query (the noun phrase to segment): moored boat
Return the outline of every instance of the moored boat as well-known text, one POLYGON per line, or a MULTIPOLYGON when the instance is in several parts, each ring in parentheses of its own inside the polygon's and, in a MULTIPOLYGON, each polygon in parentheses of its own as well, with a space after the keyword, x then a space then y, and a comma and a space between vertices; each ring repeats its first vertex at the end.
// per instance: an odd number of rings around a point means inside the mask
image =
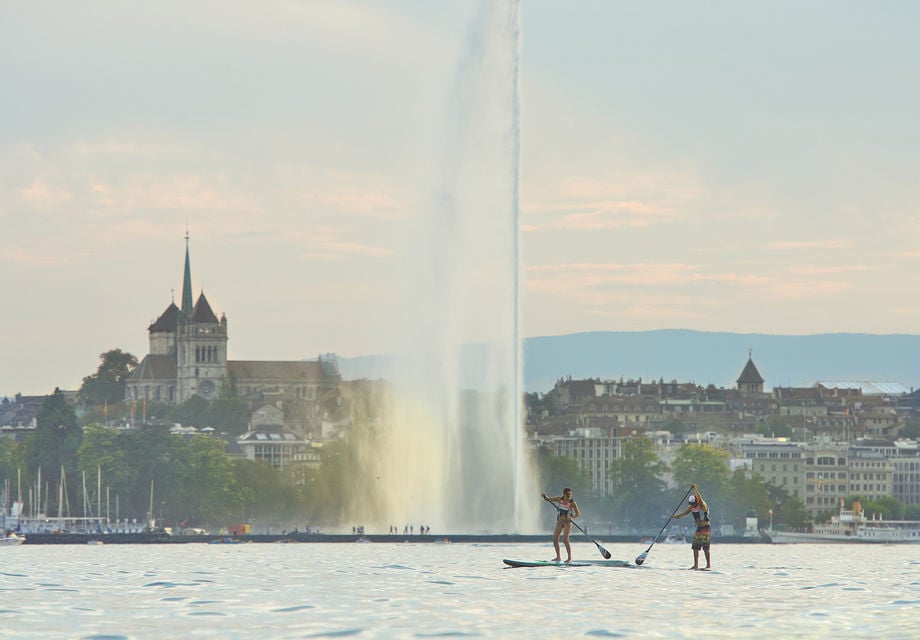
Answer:
POLYGON ((0 538, 0 546, 16 546, 20 545, 25 541, 25 537, 24 537, 11 532, 1 537, 0 538))
POLYGON ((920 521, 898 521, 867 518, 858 501, 854 502, 852 509, 846 509, 841 498, 839 514, 832 516, 829 522, 815 524, 807 531, 768 530, 766 533, 774 544, 792 543, 838 543, 842 542, 863 543, 920 543, 920 521))

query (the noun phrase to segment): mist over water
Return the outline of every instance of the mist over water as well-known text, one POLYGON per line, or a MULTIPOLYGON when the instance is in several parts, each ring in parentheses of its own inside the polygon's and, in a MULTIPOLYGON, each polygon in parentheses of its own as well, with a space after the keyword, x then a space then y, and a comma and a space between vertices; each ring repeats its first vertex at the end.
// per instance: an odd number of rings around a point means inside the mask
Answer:
POLYGON ((426 525, 439 532, 536 532, 538 488, 524 447, 519 282, 519 99, 520 9, 518 0, 498 2, 485 2, 473 26, 444 101, 443 125, 438 128, 436 150, 429 160, 432 177, 426 191, 416 235, 410 242, 404 273, 391 295, 400 298, 404 312, 400 320, 395 370, 385 377, 396 382, 374 441, 361 457, 371 490, 364 498, 365 523, 381 531, 392 525, 426 525), (475 353, 475 359, 464 358, 464 351, 475 353), (468 384, 472 369, 475 389, 468 384))

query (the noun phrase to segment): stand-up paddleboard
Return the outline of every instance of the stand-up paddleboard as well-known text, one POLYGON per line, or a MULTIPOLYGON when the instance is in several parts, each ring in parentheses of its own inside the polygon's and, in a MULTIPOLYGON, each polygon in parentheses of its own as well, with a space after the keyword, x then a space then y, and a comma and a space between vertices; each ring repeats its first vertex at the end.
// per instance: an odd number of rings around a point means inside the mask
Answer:
POLYGON ((620 560, 579 560, 570 562, 554 561, 528 561, 508 559, 504 559, 503 562, 510 567, 520 568, 549 567, 587 567, 591 566, 610 567, 627 567, 631 565, 628 561, 620 560))

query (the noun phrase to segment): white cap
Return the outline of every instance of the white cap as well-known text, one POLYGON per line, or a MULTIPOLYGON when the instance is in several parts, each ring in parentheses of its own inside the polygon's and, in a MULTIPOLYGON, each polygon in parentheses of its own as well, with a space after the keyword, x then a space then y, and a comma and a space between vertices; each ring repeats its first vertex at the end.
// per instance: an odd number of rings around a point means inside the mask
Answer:
POLYGON ((694 503, 696 500, 695 495, 690 495, 688 499, 689 504, 690 503, 694 503))

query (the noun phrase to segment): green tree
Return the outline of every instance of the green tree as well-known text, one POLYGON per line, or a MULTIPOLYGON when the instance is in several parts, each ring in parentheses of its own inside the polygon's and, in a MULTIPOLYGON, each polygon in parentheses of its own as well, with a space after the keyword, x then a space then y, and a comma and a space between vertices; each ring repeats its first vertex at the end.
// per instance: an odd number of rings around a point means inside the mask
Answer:
POLYGON ((769 517, 769 512, 774 507, 767 488, 760 476, 745 468, 739 468, 732 473, 727 482, 727 490, 722 496, 722 502, 719 509, 719 516, 715 520, 717 524, 732 524, 739 534, 743 529, 747 514, 752 510, 758 517, 760 526, 765 527, 769 517))
POLYGON ((721 495, 727 487, 729 474, 728 461, 730 454, 726 451, 708 444, 698 444, 690 443, 682 446, 677 452, 672 468, 674 478, 678 486, 689 488, 690 484, 695 482, 706 495, 721 495))
POLYGON ((793 437, 793 431, 791 427, 784 418, 774 415, 770 415, 765 417, 763 421, 758 425, 757 430, 758 433, 767 437, 785 437, 789 438, 793 437))
POLYGON ((691 429, 678 418, 672 416, 667 419, 662 426, 664 430, 668 431, 672 434, 680 434, 689 432, 691 429))
POLYGON ((169 484, 161 502, 163 517, 170 523, 177 523, 192 517, 213 525, 225 524, 228 519, 235 519, 240 510, 243 497, 237 485, 233 463, 224 452, 225 441, 207 436, 195 436, 186 442, 179 439, 174 449, 175 458, 172 468, 174 482, 169 484))
POLYGON ((24 466, 24 447, 13 438, 0 437, 0 483, 4 479, 10 480, 11 487, 15 488, 19 474, 19 470, 24 466))
POLYGON ((729 479, 728 461, 730 454, 726 451, 708 444, 685 444, 678 450, 672 465, 673 476, 680 492, 686 492, 692 483, 696 483, 710 508, 711 516, 715 523, 733 522, 739 517, 739 513, 727 513, 724 509, 732 507, 727 503, 729 479))
POLYGON ((113 349, 100 355, 101 362, 95 374, 84 377, 79 393, 81 399, 84 404, 91 405, 115 404, 122 401, 125 396, 125 382, 138 364, 136 357, 119 349, 113 349))
MULTIPOLYGON (((53 394, 46 398, 36 416, 37 428, 26 440, 25 460, 28 473, 34 478, 41 467, 43 480, 50 486, 56 487, 60 481, 62 467, 69 481, 66 490, 71 494, 76 487, 77 453, 82 440, 82 431, 74 409, 68 402, 62 391, 56 387, 53 394)), ((57 507, 57 492, 51 492, 49 506, 57 507)))
POLYGON ((210 406, 207 400, 198 395, 195 395, 184 402, 171 408, 168 414, 168 418, 183 425, 190 426, 195 426, 201 428, 209 426, 210 416, 210 406))
POLYGON ((296 484, 297 478, 290 472, 305 469, 299 465, 290 466, 282 472, 263 461, 234 460, 234 470, 241 499, 239 521, 252 521, 258 523, 272 523, 281 528, 292 529, 296 526, 305 524, 302 517, 305 512, 301 487, 296 484))
POLYGON ((537 470, 548 495, 559 495, 564 487, 572 488, 575 495, 586 495, 591 487, 590 481, 580 469, 575 461, 570 458, 556 455, 544 446, 537 450, 536 462, 537 470))
MULTIPOLYGON (((568 487, 573 489, 576 501, 582 509, 588 508, 589 498, 590 481, 571 458, 556 455, 546 447, 542 447, 537 450, 535 459, 537 472, 548 495, 560 495, 564 487, 568 487)), ((556 511, 546 507, 540 516, 545 526, 550 526, 556 517, 556 511)))
POLYGON ((904 519, 907 520, 920 520, 920 505, 916 504, 909 504, 911 505, 906 505, 904 519))
POLYGON ((622 456, 611 463, 608 473, 614 487, 614 507, 620 514, 617 518, 622 525, 643 528, 652 526, 660 520, 661 513, 668 508, 662 506, 665 483, 662 478, 668 469, 666 464, 660 460, 653 441, 645 436, 637 436, 623 442, 622 456))
POLYGON ((184 444, 182 440, 171 434, 166 426, 158 425, 143 425, 139 428, 126 431, 119 436, 127 458, 133 461, 133 476, 127 484, 119 489, 119 495, 125 496, 125 507, 122 511, 122 516, 143 517, 148 513, 152 481, 154 489, 154 514, 162 514, 163 506, 167 503, 172 504, 172 499, 177 493, 176 465, 181 463, 180 447, 184 444))
POLYGON ((856 500, 860 500, 860 505, 867 517, 877 516, 883 519, 890 520, 897 520, 905 518, 906 506, 895 498, 886 496, 875 498, 867 498, 855 495, 845 499, 845 505, 852 505, 856 500))
POLYGON ((225 432, 231 435, 240 435, 247 430, 250 416, 247 402, 239 396, 235 375, 232 373, 223 379, 217 397, 213 400, 209 409, 209 424, 221 432, 225 432))
POLYGON ((82 441, 77 453, 79 471, 94 477, 100 470, 105 486, 115 490, 115 495, 119 494, 121 488, 132 485, 136 474, 133 461, 128 459, 124 441, 123 432, 95 424, 91 424, 84 428, 82 441))
MULTIPOLYGON (((773 512, 772 517, 774 528, 800 529, 805 527, 811 517, 801 499, 791 495, 783 489, 765 482, 765 487, 772 505, 773 512)), ((768 519, 763 521, 765 527, 769 527, 769 508, 767 514, 768 519)))
POLYGON ((312 505, 308 515, 314 522, 331 523, 345 521, 349 518, 350 495, 367 495, 359 492, 365 488, 358 488, 356 484, 361 482, 359 475, 351 472, 358 463, 357 445, 351 441, 356 434, 352 433, 344 438, 327 443, 323 447, 320 454, 320 464, 314 480, 314 494, 323 496, 323 500, 318 501, 312 505), (352 493, 356 490, 360 493, 352 493))

